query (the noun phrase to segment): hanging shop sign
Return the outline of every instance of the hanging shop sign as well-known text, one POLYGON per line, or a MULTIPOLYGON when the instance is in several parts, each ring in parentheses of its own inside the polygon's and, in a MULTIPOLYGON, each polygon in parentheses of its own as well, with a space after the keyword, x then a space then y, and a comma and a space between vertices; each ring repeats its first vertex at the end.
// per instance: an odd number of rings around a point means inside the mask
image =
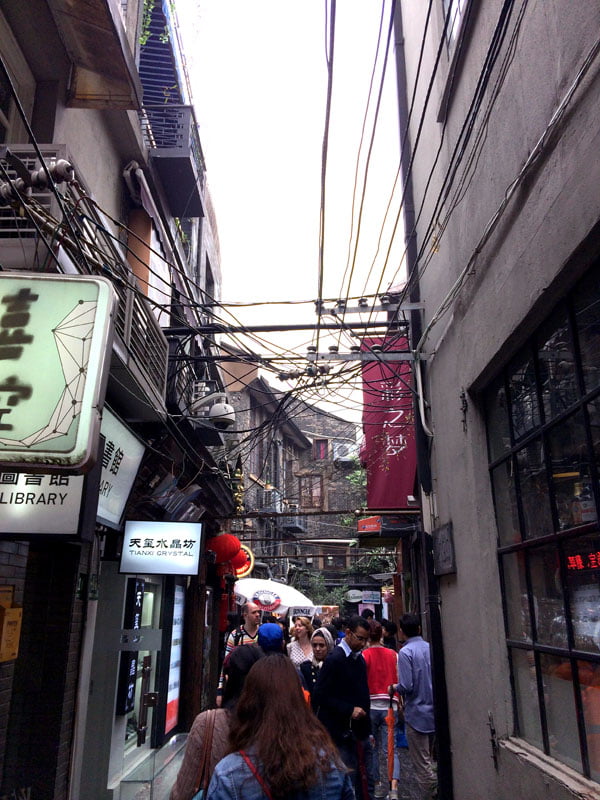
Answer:
POLYGON ((347 601, 351 603, 357 603, 362 602, 363 594, 361 590, 350 589, 346 592, 344 596, 347 601))
POLYGON ((73 473, 85 473, 93 465, 97 449, 101 410, 107 378, 107 363, 111 347, 111 320, 117 298, 109 280, 100 277, 33 275, 29 273, 0 273, 0 465, 23 471, 67 471, 73 473))
POLYGON ((381 592, 378 590, 362 590, 362 602, 368 604, 381 604, 381 592))
POLYGON ((14 534, 51 534, 76 535, 78 531, 84 478, 80 476, 75 476, 60 474, 34 474, 5 471, 0 473, 0 532, 14 534))
POLYGON ((244 558, 242 565, 238 567, 235 563, 234 565, 236 578, 240 579, 248 576, 252 571, 254 567, 255 559, 254 555, 250 548, 246 544, 241 544, 240 549, 240 562, 244 558))
POLYGON ((456 573, 456 562, 453 537, 453 528, 452 521, 439 527, 432 532, 434 568, 434 572, 436 576, 456 573))
POLYGON ((122 515, 146 448, 129 429, 119 421, 106 407, 102 415, 101 432, 105 440, 102 459, 97 516, 98 521, 111 527, 119 528, 122 515))
MULTIPOLYGON (((410 498, 415 494, 416 463, 415 419, 413 406, 412 367, 410 361, 365 361, 362 368, 363 384, 363 426, 365 438, 360 459, 366 464, 367 478, 367 507, 375 509, 387 509, 410 508, 412 504, 410 498)), ((409 340, 403 336, 392 335, 384 338, 363 339, 361 350, 368 351, 376 347, 385 354, 409 351, 409 340)))
POLYGON ((139 521, 128 520, 125 524, 124 535, 120 566, 120 573, 174 575, 196 575, 198 570, 202 531, 202 523, 139 521))

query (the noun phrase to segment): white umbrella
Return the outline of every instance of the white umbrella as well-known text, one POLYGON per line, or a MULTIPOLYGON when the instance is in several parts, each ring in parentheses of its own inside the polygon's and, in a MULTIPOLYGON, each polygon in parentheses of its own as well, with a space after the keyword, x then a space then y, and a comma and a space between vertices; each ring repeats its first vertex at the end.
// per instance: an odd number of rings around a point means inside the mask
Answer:
POLYGON ((252 602, 257 604, 264 611, 285 614, 289 609, 293 614, 311 616, 316 612, 316 607, 312 601, 292 586, 265 579, 247 578, 239 580, 235 583, 234 590, 238 603, 252 602))

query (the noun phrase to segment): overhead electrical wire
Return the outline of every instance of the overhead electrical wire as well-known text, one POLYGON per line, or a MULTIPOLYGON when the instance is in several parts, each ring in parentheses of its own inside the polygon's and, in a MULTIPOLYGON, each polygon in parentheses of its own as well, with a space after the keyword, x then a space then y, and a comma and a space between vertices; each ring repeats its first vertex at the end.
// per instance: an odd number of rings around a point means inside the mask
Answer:
MULTIPOLYGON (((327 86, 324 129, 322 145, 320 197, 319 224, 319 252, 317 286, 317 327, 315 339, 317 350, 319 345, 319 328, 321 317, 321 308, 323 300, 324 265, 325 241, 325 220, 327 163, 333 82, 336 9, 336 0, 329 0, 330 8, 328 21, 329 29, 329 38, 325 54, 327 69, 327 86)), ((324 7, 327 8, 327 0, 324 7)))

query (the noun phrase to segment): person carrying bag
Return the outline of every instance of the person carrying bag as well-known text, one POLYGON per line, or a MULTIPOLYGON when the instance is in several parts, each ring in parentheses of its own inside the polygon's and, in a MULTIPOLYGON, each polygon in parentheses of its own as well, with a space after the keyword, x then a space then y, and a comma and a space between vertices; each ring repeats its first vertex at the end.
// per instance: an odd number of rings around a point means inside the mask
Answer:
POLYGON ((241 692, 247 674, 253 664, 264 656, 259 647, 238 647, 230 654, 224 666, 226 680, 222 708, 203 711, 195 719, 189 734, 183 760, 170 795, 170 800, 204 800, 209 782, 216 765, 226 754, 232 712, 241 692))

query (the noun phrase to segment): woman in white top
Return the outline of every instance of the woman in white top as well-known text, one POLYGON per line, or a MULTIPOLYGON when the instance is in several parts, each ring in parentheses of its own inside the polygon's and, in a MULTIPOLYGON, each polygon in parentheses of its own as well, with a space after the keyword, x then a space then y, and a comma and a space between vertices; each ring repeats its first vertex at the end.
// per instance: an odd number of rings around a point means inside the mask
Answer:
POLYGON ((311 620, 305 616, 297 616, 294 620, 294 625, 292 631, 293 635, 293 639, 287 646, 287 652, 294 665, 298 668, 304 661, 312 659, 313 653, 311 643, 311 638, 313 631, 311 620))

